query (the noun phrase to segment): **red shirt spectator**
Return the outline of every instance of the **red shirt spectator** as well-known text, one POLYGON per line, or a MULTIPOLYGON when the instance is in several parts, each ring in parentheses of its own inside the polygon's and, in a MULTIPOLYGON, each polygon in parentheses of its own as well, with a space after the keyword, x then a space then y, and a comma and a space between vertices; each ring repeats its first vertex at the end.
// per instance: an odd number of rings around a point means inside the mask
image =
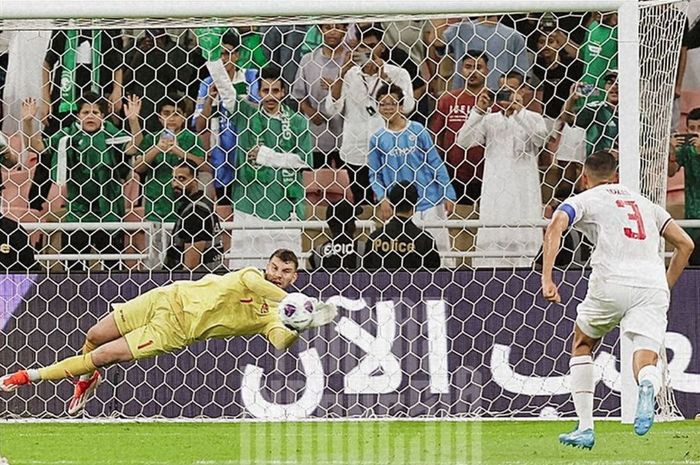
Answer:
POLYGON ((483 172, 484 148, 479 146, 465 150, 456 143, 457 134, 465 122, 471 108, 475 105, 476 97, 485 86, 485 80, 488 73, 488 58, 481 52, 468 51, 464 59, 461 73, 466 82, 466 87, 462 89, 456 89, 441 95, 429 123, 430 130, 436 135, 437 145, 444 155, 457 196, 458 203, 463 204, 474 205, 480 197, 483 172))

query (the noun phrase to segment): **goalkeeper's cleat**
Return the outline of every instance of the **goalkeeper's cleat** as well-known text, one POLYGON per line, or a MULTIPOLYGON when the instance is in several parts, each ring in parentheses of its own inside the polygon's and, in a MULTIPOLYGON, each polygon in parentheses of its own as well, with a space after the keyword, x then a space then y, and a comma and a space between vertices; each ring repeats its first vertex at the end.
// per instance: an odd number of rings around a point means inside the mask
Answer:
POLYGON ((581 430, 577 429, 569 433, 559 434, 559 440, 561 444, 591 450, 595 444, 595 434, 593 429, 581 430))
POLYGON ((22 385, 26 385, 32 383, 26 370, 20 370, 20 371, 0 377, 0 390, 6 392, 10 392, 15 390, 22 385))
POLYGON ((78 380, 75 384, 74 393, 67 410, 70 415, 75 415, 81 412, 84 408, 87 402, 92 396, 99 385, 101 381, 101 374, 97 369, 90 378, 86 380, 78 380))
POLYGON ((634 430, 636 434, 641 436, 646 434, 650 429, 653 424, 655 409, 655 399, 653 386, 650 381, 645 380, 640 383, 638 390, 639 391, 634 423, 634 430))

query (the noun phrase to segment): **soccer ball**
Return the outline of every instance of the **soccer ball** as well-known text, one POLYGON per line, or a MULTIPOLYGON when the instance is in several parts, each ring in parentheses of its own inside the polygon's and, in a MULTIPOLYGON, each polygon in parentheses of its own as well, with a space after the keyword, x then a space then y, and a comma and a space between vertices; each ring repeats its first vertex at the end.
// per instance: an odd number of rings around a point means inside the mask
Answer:
POLYGON ((298 331, 303 331, 308 327, 312 320, 312 316, 314 308, 314 300, 301 293, 290 293, 280 302, 279 309, 279 315, 282 322, 288 327, 298 331))

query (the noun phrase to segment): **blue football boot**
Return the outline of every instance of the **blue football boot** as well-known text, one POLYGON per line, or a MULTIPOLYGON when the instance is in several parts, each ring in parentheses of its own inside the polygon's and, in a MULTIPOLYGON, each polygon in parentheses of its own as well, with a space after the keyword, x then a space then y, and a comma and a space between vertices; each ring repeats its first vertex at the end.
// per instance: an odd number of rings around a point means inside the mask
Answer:
POLYGON ((641 436, 646 434, 650 429, 653 424, 655 411, 655 398, 652 384, 647 380, 643 380, 639 386, 639 392, 634 424, 634 430, 636 434, 641 436))
POLYGON ((584 448, 590 450, 595 444, 595 434, 593 429, 579 430, 578 428, 569 433, 560 434, 559 439, 560 443, 574 447, 584 448))

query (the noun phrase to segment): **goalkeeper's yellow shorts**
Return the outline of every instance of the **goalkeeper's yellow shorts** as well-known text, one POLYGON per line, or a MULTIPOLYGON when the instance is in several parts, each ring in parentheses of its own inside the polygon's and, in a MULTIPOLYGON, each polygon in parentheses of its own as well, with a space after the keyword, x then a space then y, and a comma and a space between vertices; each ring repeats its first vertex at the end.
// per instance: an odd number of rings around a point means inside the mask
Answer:
POLYGON ((126 302, 112 304, 114 318, 120 334, 124 337, 135 360, 151 357, 181 349, 188 345, 184 332, 174 313, 168 292, 160 289, 154 289, 126 302))

